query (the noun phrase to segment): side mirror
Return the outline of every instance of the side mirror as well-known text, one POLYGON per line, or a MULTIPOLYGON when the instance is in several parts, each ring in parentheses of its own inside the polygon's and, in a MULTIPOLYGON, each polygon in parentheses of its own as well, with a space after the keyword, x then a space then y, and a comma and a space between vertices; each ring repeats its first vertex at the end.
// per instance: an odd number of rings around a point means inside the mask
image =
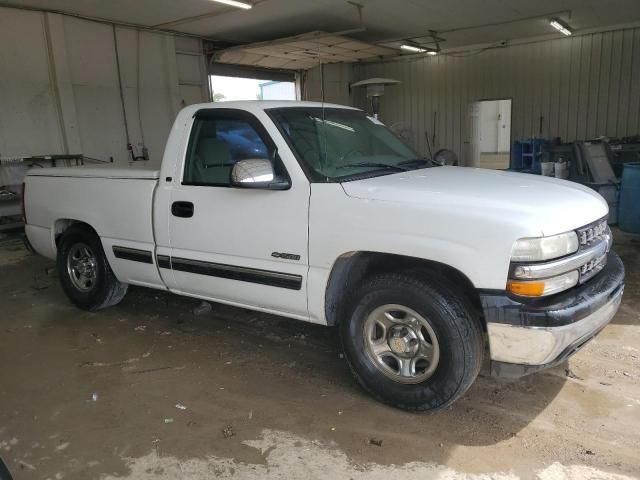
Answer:
POLYGON ((440 166, 458 166, 458 158, 455 152, 447 149, 441 149, 433 156, 432 161, 435 165, 440 166))
POLYGON ((231 174, 231 185, 237 188, 263 189, 278 190, 285 190, 290 187, 290 183, 287 179, 276 176, 271 161, 264 159, 248 159, 238 161, 233 167, 231 174))

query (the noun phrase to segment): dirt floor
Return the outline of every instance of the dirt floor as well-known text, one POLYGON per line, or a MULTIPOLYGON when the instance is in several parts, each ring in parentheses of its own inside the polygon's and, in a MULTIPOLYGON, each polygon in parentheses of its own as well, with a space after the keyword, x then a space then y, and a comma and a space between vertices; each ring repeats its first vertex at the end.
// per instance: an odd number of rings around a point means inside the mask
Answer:
POLYGON ((156 291, 133 288, 120 306, 92 314, 73 308, 62 293, 49 261, 26 252, 17 238, 0 239, 0 454, 16 479, 73 479, 114 478, 137 479, 281 478, 464 479, 607 479, 638 478, 640 470, 640 240, 617 233, 617 248, 627 267, 628 281, 622 308, 604 332, 563 366, 513 383, 503 383, 482 375, 464 398, 447 411, 431 415, 407 413, 376 403, 356 385, 341 357, 333 330, 277 317, 219 305, 207 314, 193 315, 199 302, 156 291))

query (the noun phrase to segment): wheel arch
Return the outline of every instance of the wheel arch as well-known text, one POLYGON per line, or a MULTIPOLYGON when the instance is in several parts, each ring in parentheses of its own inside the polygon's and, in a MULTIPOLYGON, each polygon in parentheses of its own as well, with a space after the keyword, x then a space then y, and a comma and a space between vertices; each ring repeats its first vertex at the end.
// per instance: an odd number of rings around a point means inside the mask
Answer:
POLYGON ((86 222, 73 219, 66 218, 56 220, 52 229, 57 252, 56 261, 58 273, 63 289, 72 303, 85 310, 94 311, 114 305, 120 302, 126 294, 128 285, 120 281, 112 269, 104 250, 102 239, 93 226, 86 222), (77 240, 73 237, 80 236, 81 241, 88 243, 96 262, 92 268, 102 273, 94 278, 93 284, 88 291, 79 291, 77 285, 73 286, 73 281, 69 279, 68 271, 65 234, 71 234, 72 247, 77 240))
POLYGON ((60 239, 65 232, 72 226, 81 226, 86 228, 90 230, 94 233, 99 237, 98 233, 93 226, 88 223, 81 220, 74 219, 68 218, 60 218, 55 221, 52 228, 52 232, 54 244, 57 250, 60 239))
POLYGON ((328 325, 337 325, 344 314, 350 295, 364 279, 372 275, 383 273, 400 272, 409 273, 425 280, 437 278, 445 279, 454 292, 460 295, 473 310, 474 317, 478 318, 483 329, 487 329, 485 323, 482 319, 482 310, 479 295, 476 288, 466 274, 451 266, 440 262, 421 258, 396 254, 368 251, 354 251, 345 253, 336 259, 331 270, 325 291, 325 300, 324 304, 326 321, 328 325))

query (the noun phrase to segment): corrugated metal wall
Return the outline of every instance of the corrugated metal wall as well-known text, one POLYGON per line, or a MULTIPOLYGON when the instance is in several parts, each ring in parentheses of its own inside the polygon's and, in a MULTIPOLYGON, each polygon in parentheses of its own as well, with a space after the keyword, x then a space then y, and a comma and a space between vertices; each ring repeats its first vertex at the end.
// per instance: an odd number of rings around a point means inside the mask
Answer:
MULTIPOLYGON (((79 153, 104 160, 113 157, 116 164, 123 165, 129 164, 115 50, 114 31, 110 25, 54 14, 0 7, 0 113, 0 157, 65 153, 79 153)), ((206 100, 208 95, 207 79, 201 40, 117 27, 115 31, 119 53, 119 62, 127 122, 131 141, 139 155, 143 137, 151 157, 150 166, 160 165, 166 139, 176 114, 185 105, 206 100), (138 98, 138 75, 140 80, 140 98, 138 98)))
MULTIPOLYGON (((565 141, 594 138, 600 136, 622 136, 640 134, 640 27, 537 42, 490 50, 475 55, 459 56, 446 55, 395 60, 382 63, 353 65, 351 82, 373 77, 389 77, 402 81, 401 85, 387 89, 382 102, 381 118, 388 125, 395 125, 409 129, 413 145, 422 152, 426 151, 425 130, 436 137, 435 148, 450 148, 465 158, 468 138, 467 104, 484 99, 512 98, 513 102, 512 117, 512 140, 534 136, 547 138, 560 137, 565 141)), ((344 102, 345 86, 327 88, 327 79, 342 79, 344 66, 325 66, 325 100, 344 102)), ((367 107, 363 90, 355 90, 350 97, 355 106, 367 107)), ((315 88, 310 88, 311 98, 319 98, 315 88)))
POLYGON ((349 89, 349 84, 353 82, 354 68, 353 64, 344 63, 340 64, 330 64, 323 67, 324 71, 319 67, 308 70, 302 75, 302 99, 309 100, 321 101, 323 94, 327 101, 343 105, 352 105, 352 100, 349 89))

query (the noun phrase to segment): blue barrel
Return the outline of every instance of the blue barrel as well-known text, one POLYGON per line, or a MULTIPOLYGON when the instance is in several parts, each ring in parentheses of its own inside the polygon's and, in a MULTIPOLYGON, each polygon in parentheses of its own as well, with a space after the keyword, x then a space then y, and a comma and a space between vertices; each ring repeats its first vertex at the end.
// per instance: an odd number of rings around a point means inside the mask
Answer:
POLYGON ((618 225, 621 230, 631 233, 640 234, 640 163, 625 163, 622 178, 619 202, 618 219, 618 225))

